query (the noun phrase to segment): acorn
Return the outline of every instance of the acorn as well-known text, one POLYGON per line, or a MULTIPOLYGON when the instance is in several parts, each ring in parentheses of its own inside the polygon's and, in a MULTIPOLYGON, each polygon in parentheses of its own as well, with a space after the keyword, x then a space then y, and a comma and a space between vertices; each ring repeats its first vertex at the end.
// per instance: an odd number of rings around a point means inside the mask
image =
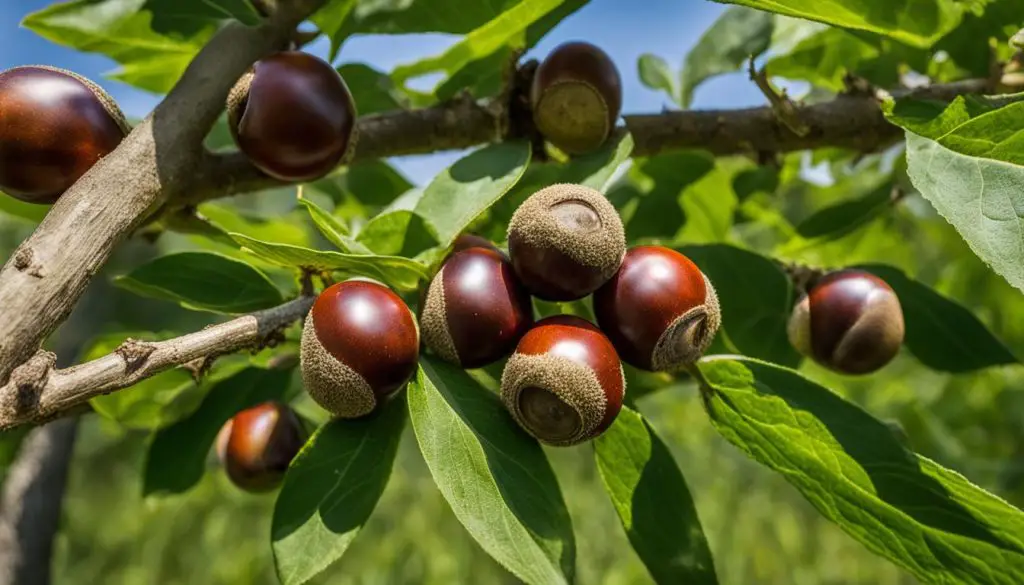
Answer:
POLYGON ((308 181, 323 177, 340 164, 349 161, 357 140, 356 126, 357 110, 352 94, 341 75, 327 62, 313 55, 298 51, 286 51, 273 54, 257 62, 235 85, 228 98, 229 127, 239 149, 258 168, 271 177, 290 182, 308 181))
POLYGON ((378 283, 364 280, 350 280, 329 286, 319 295, 305 321, 300 350, 301 371, 305 387, 312 399, 325 409, 340 418, 356 418, 369 414, 402 389, 416 371, 419 354, 419 332, 413 315, 402 299, 390 289, 378 283))
POLYGON ((0 72, 0 190, 24 202, 39 204, 52 204, 98 161, 113 151, 130 131, 130 127, 116 102, 101 88, 91 81, 70 71, 44 66, 22 66, 0 72))
POLYGON ((620 412, 625 392, 625 378, 619 358, 611 342, 596 326, 580 317, 561 315, 542 319, 523 336, 506 365, 501 379, 501 399, 517 423, 528 433, 543 443, 554 446, 571 446, 594 438, 606 431, 620 412))
POLYGON ((269 401, 239 412, 224 424, 217 436, 216 452, 231 482, 243 490, 256 493, 272 490, 279 486, 290 464, 306 441, 306 432, 300 419, 292 409, 280 402, 269 401))
POLYGON ((511 260, 519 278, 533 295, 548 301, 570 301, 585 297, 609 280, 619 268, 626 246, 623 224, 614 207, 600 192, 585 186, 572 184, 555 184, 534 193, 514 212, 508 226, 508 243, 511 260))
POLYGON ((568 42, 556 47, 537 68, 531 87, 530 97, 534 122, 538 130, 552 145, 569 154, 582 154, 598 149, 606 140, 614 128, 622 106, 622 83, 618 69, 607 54, 595 45, 584 42, 568 42))
POLYGON ((883 279, 865 271, 851 269, 833 272, 819 279, 800 300, 794 309, 788 324, 788 334, 791 343, 800 353, 837 372, 852 375, 859 375, 875 372, 890 362, 898 353, 905 334, 904 318, 899 300, 892 288, 883 279))
POLYGON ((494 362, 511 353, 519 340, 533 322, 532 301, 529 294, 519 281, 507 256, 495 248, 475 245, 456 252, 447 259, 429 285, 421 310, 420 325, 425 345, 442 358, 465 368, 479 368, 494 362))
POLYGON ((593 306, 598 325, 610 339, 624 362, 647 371, 678 371, 693 363, 701 357, 711 343, 720 325, 720 310, 716 291, 707 277, 690 259, 675 250, 658 246, 637 246, 628 250, 616 275, 593 294, 593 306))

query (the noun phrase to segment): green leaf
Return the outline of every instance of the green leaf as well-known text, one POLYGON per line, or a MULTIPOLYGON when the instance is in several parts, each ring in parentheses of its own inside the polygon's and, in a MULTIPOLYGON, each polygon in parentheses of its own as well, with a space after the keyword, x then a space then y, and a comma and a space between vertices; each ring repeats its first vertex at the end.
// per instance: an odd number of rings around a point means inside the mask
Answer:
POLYGON ((771 14, 740 7, 734 7, 726 10, 701 37, 685 58, 681 76, 680 104, 686 109, 690 106, 694 90, 700 83, 714 76, 739 70, 750 58, 758 56, 769 48, 775 20, 771 14))
POLYGON ((1015 287, 1024 291, 1024 193, 1020 187, 1024 182, 1024 103, 1017 94, 999 101, 970 97, 959 97, 945 108, 933 102, 901 101, 887 104, 887 115, 891 121, 907 129, 907 154, 908 174, 914 186, 960 234, 976 254, 1015 287))
POLYGON ((888 181, 864 195, 837 203, 816 212, 797 225, 797 231, 801 237, 808 239, 836 239, 852 232, 878 217, 890 207, 892 200, 892 184, 888 181))
POLYGON ((246 313, 279 305, 283 300, 280 292, 262 272, 243 262, 218 254, 207 252, 182 252, 159 257, 125 275, 115 278, 115 284, 140 295, 175 302, 186 308, 220 313, 237 314, 246 313))
POLYGON ((363 63, 348 63, 339 67, 338 71, 342 76, 352 93, 360 116, 405 108, 407 101, 395 86, 394 81, 391 77, 363 63))
MULTIPOLYGON (((54 4, 27 16, 22 25, 51 41, 77 50, 102 54, 124 66, 109 77, 157 93, 166 93, 181 75, 194 56, 215 31, 217 22, 206 14, 181 14, 164 18, 150 7, 151 0, 75 0, 68 2, 54 4)), ((189 0, 187 6, 197 6, 201 2, 189 0)))
POLYGON ((722 244, 679 247, 681 252, 693 260, 709 278, 718 294, 722 315, 722 326, 737 352, 786 365, 796 365, 801 359, 788 341, 787 324, 795 300, 790 280, 773 261, 753 252, 722 244))
POLYGON ((397 67, 392 73, 392 77, 399 85, 409 79, 435 72, 443 72, 451 76, 473 61, 486 58, 507 44, 525 45, 525 32, 528 27, 559 7, 565 0, 521 0, 506 11, 465 35, 461 41, 448 48, 443 54, 423 59, 411 64, 397 67))
POLYGON ((700 180, 715 169, 715 158, 703 151, 680 151, 665 153, 635 161, 629 174, 645 187, 633 214, 623 214, 627 239, 631 241, 647 238, 672 241, 688 219, 683 211, 681 196, 683 190, 700 180))
MULTIPOLYGON (((787 53, 772 57, 765 66, 770 75, 799 80, 804 80, 819 87, 838 92, 844 88, 843 78, 848 73, 860 72, 859 68, 864 63, 879 56, 879 48, 844 30, 828 28, 803 40, 787 53)), ((882 83, 873 78, 873 82, 882 83)))
POLYGON ((266 369, 248 367, 216 382, 195 411, 189 416, 157 432, 149 446, 144 470, 143 491, 145 496, 176 494, 184 493, 200 481, 206 469, 206 461, 218 433, 225 422, 242 410, 270 400, 283 401, 290 384, 292 373, 290 369, 266 369))
POLYGON ((958 0, 931 0, 924 2, 917 0, 715 0, 720 2, 745 6, 759 10, 825 23, 837 27, 871 32, 887 36, 915 47, 928 48, 945 34, 956 27, 971 3, 958 0))
POLYGON ((309 246, 311 240, 305 229, 290 216, 269 218, 250 213, 246 213, 224 204, 206 203, 199 206, 199 213, 215 226, 226 233, 233 232, 240 233, 252 238, 289 244, 299 246, 309 246))
POLYGON ((722 242, 730 239, 738 198, 732 187, 734 176, 739 168, 722 159, 716 160, 714 169, 684 189, 680 195, 681 207, 685 217, 685 223, 675 235, 674 241, 694 244, 722 242))
POLYGON ((485 551, 521 580, 531 585, 565 584, 572 581, 575 561, 575 546, 570 518, 553 472, 539 444, 519 429, 495 395, 488 391, 461 369, 426 356, 416 377, 409 387, 409 408, 414 430, 422 453, 436 484, 459 520, 485 551))
POLYGON ((531 150, 529 143, 520 141, 491 144, 466 155, 432 180, 413 210, 434 226, 440 245, 447 247, 471 222, 508 192, 521 178, 530 160, 531 150))
POLYGON ((306 208, 321 234, 344 253, 368 254, 370 251, 350 237, 350 233, 348 229, 340 219, 325 210, 307 198, 301 197, 297 200, 306 208))
POLYGON ((396 256, 347 254, 338 252, 317 250, 296 246, 261 241, 236 233, 230 233, 231 237, 245 250, 262 259, 286 267, 338 271, 354 276, 363 276, 376 279, 396 288, 407 291, 416 290, 419 281, 428 279, 425 267, 413 260, 396 256))
POLYGON ((863 410, 789 369, 752 360, 708 357, 697 365, 711 389, 706 390, 706 405, 713 424, 724 437, 754 459, 781 474, 816 507, 818 511, 872 551, 895 562, 926 584, 1011 585, 1024 581, 1024 513, 969 482, 966 478, 906 449, 889 427, 863 410))
POLYGON ((684 583, 696 585, 718 585, 710 550, 698 517, 690 491, 669 450, 640 413, 628 408, 623 408, 612 426, 594 442, 597 465, 604 485, 633 547, 657 584, 684 583))
POLYGON ((659 56, 644 52, 638 59, 638 69, 640 80, 644 85, 652 89, 663 91, 675 103, 679 103, 680 97, 675 75, 665 60, 659 56))
POLYGON ((894 267, 882 264, 868 264, 859 266, 885 280, 896 292, 903 310, 906 330, 904 344, 923 364, 934 370, 956 373, 961 373, 998 365, 1013 364, 1019 362, 1005 345, 996 338, 968 309, 917 281, 910 278, 902 271, 894 267))
POLYGON ((375 253, 410 257, 414 257, 427 249, 437 245, 437 238, 433 233, 433 228, 417 213, 407 210, 396 210, 374 216, 360 231, 356 239, 375 253))
POLYGON ((25 220, 30 223, 37 224, 42 221, 51 206, 46 205, 32 204, 18 200, 0 191, 0 215, 7 215, 25 220))
POLYGON ((403 396, 389 402, 382 411, 370 417, 356 420, 334 420, 320 427, 291 464, 275 504, 272 533, 274 558, 278 576, 283 585, 299 585, 311 579, 341 557, 369 518, 388 482, 406 419, 406 402, 403 396))

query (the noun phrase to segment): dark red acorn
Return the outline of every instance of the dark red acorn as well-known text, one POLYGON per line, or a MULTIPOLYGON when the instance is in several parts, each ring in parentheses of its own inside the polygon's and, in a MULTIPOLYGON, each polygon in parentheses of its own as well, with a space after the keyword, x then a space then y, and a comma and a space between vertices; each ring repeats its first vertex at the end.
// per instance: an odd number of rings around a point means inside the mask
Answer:
POLYGON ((534 122, 538 130, 550 143, 570 154, 582 154, 599 148, 609 136, 617 121, 622 106, 622 87, 621 78, 615 64, 605 52, 595 45, 584 42, 569 42, 556 47, 538 67, 531 88, 531 100, 534 122))
POLYGON ((305 443, 306 433, 300 419, 291 408, 279 402, 269 401, 241 411, 224 424, 216 439, 216 452, 230 480, 241 489, 252 492, 262 492, 274 489, 280 484, 289 465, 305 443))
POLYGON ((325 409, 342 418, 357 418, 373 412, 377 407, 400 390, 415 372, 419 354, 419 334, 414 317, 402 299, 388 288, 378 283, 361 280, 351 280, 331 285, 319 295, 305 321, 300 354, 303 379, 310 396, 325 409))
POLYGON ((720 311, 716 292, 706 275, 686 256, 674 250, 658 246, 638 246, 628 250, 616 275, 593 294, 593 305, 598 325, 608 335, 624 362, 647 371, 677 371, 698 360, 710 344, 720 325, 720 311))
POLYGON ((347 161, 354 150, 357 137, 355 127, 357 115, 356 104, 343 78, 329 63, 313 55, 298 51, 286 51, 274 54, 259 61, 237 83, 228 100, 229 127, 241 152, 245 154, 255 166, 270 176, 287 181, 307 181, 323 177, 338 165, 347 161))
POLYGON ((566 446, 577 444, 599 436, 612 424, 621 409, 625 392, 625 380, 619 358, 609 339, 593 324, 578 317, 561 315, 542 319, 523 336, 503 372, 500 397, 517 423, 532 436, 549 445, 566 446))
POLYGON ((586 186, 571 184, 556 184, 537 191, 518 207, 509 223, 508 232, 509 253, 517 274, 530 293, 546 301, 568 301, 582 298, 596 290, 617 272, 625 250, 625 234, 623 225, 616 210, 603 194, 586 186))
POLYGON ((529 294, 519 281, 507 256, 492 247, 475 246, 462 250, 449 257, 431 282, 422 305, 420 324, 425 345, 444 359, 467 368, 479 368, 494 362, 512 352, 519 340, 533 322, 532 301, 529 294))
POLYGON ((130 130, 122 112, 112 98, 99 86, 87 79, 69 71, 43 66, 23 66, 0 72, 0 189, 18 199, 29 203, 46 204, 53 203, 100 159, 114 150, 130 130))
POLYGON ((871 373, 888 364, 898 353, 904 338, 905 328, 902 310, 898 297, 886 282, 873 274, 859 270, 842 270, 827 275, 816 282, 808 294, 804 295, 795 307, 789 323, 788 332, 791 343, 800 352, 834 371, 854 375, 871 373))

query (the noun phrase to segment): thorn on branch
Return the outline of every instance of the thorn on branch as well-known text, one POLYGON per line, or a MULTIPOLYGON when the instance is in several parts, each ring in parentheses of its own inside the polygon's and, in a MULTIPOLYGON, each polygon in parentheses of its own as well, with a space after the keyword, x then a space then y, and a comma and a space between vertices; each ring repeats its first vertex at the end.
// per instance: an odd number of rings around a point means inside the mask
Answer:
POLYGON ((189 371, 193 379, 197 384, 201 382, 202 378, 208 373, 216 358, 216 356, 208 355, 186 363, 181 366, 185 370, 189 371))
POLYGON ((146 342, 130 338, 127 338, 115 351, 116 354, 120 355, 125 362, 126 368, 126 373, 130 374, 136 371, 143 366, 151 354, 155 351, 155 347, 146 342))
POLYGON ((801 118, 798 107, 788 96, 785 90, 778 91, 772 86, 765 69, 757 70, 752 57, 749 61, 748 70, 750 78, 767 98, 777 119, 796 135, 802 137, 806 136, 810 133, 811 129, 801 118))

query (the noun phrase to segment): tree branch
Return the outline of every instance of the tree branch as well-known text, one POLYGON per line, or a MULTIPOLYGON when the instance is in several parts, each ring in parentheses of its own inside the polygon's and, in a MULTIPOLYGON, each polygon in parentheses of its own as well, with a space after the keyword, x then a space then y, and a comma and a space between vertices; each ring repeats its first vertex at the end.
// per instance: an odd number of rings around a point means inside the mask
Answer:
POLYGON ((145 342, 129 339, 112 353, 97 359, 64 369, 53 369, 55 355, 43 350, 13 371, 7 384, 0 388, 0 430, 22 424, 43 422, 94 397, 128 387, 165 370, 249 348, 259 348, 273 334, 290 323, 304 317, 312 305, 314 297, 305 296, 271 309, 244 316, 180 337, 158 342, 145 342))
POLYGON ((202 142, 222 110, 230 88, 254 61, 287 43, 296 26, 317 8, 324 0, 282 0, 275 3, 271 18, 258 27, 247 27, 235 22, 223 27, 196 56, 173 89, 149 117, 136 127, 115 151, 100 161, 58 200, 35 231, 14 253, 0 272, 0 307, 4 307, 0 324, 0 384, 5 382, 15 366, 32 356, 46 336, 69 314, 92 276, 102 267, 112 251, 145 217, 169 199, 178 197, 188 187, 203 159, 202 142))
MULTIPOLYGON (((728 155, 794 151, 827 147, 838 147, 867 152, 889 146, 902 136, 902 131, 885 119, 879 106, 879 95, 843 94, 830 101, 801 107, 798 112, 805 134, 797 134, 781 122, 771 106, 732 110, 678 111, 624 116, 625 126, 633 135, 635 156, 645 156, 678 149, 705 149, 716 155, 728 155)), ((362 117, 356 126, 359 136, 353 162, 396 156, 468 148, 500 139, 501 111, 492 104, 463 98, 427 108, 391 112, 362 117)), ((284 184, 265 175, 251 165, 243 155, 233 152, 207 157, 194 183, 181 199, 171 203, 176 206, 193 205, 209 200, 284 184)), ((929 86, 913 90, 892 93, 900 97, 910 96, 948 101, 959 95, 989 91, 989 81, 977 79, 929 86)))

